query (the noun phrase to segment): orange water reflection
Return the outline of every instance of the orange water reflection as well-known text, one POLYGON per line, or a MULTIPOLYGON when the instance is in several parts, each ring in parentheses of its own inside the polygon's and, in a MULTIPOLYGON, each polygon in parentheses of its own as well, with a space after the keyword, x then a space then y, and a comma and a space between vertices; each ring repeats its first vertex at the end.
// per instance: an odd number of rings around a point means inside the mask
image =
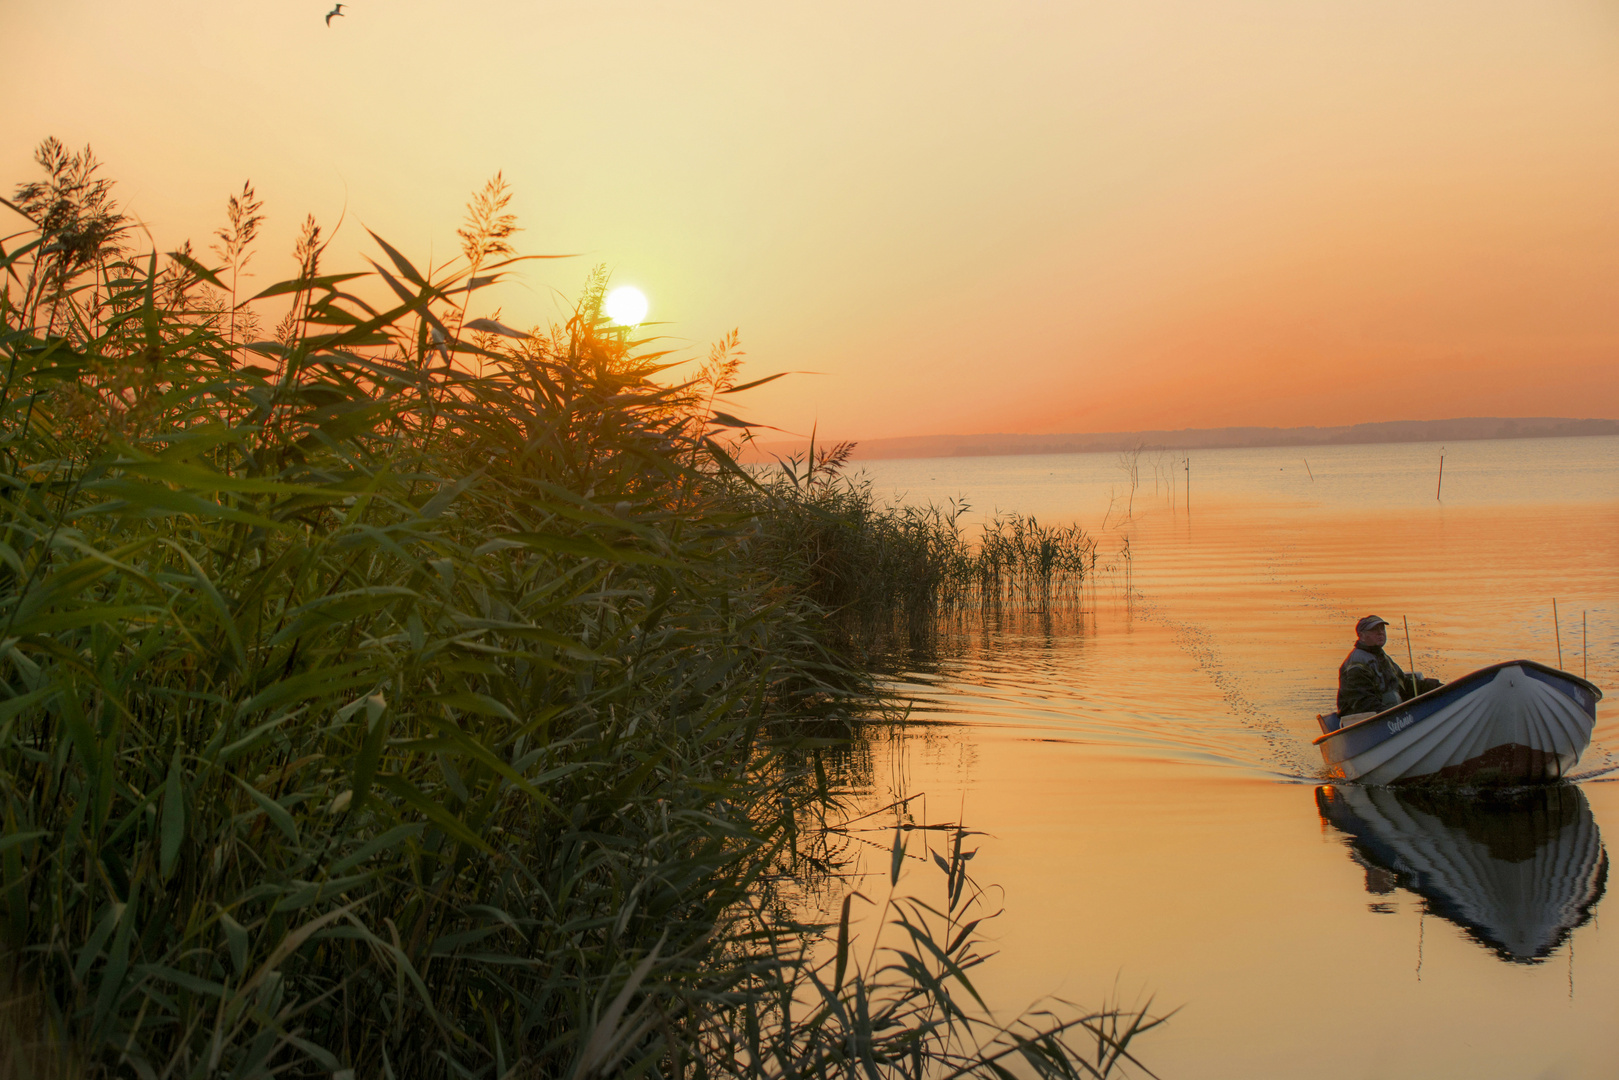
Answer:
POLYGON ((974 867, 980 881, 1000 887, 1007 912, 994 929, 1001 955, 982 971, 982 987, 998 1007, 1021 1008, 1046 993, 1092 1002, 1117 985, 1186 1008, 1143 1049, 1161 1076, 1609 1076, 1619 1047, 1619 944, 1603 939, 1599 915, 1607 861, 1600 834, 1619 835, 1615 712, 1603 709, 1575 791, 1555 809, 1471 819, 1466 807, 1437 811, 1372 805, 1334 819, 1317 807, 1316 713, 1331 707, 1334 675, 1358 616, 1373 611, 1396 623, 1390 646, 1403 654, 1402 617, 1409 617, 1416 667, 1446 678, 1511 656, 1558 661, 1550 598, 1560 602, 1563 666, 1612 691, 1619 662, 1619 492, 1593 496, 1589 471, 1567 470, 1586 486, 1574 494, 1540 482, 1541 501, 1473 499, 1376 515, 1361 498, 1290 500, 1249 491, 1207 496, 1192 512, 1151 505, 1102 540, 1104 554, 1130 536, 1133 558, 1128 592, 1121 571, 1099 575, 1083 613, 1026 617, 950 635, 941 651, 895 682, 917 701, 904 735, 874 742, 856 800, 867 807, 920 791, 917 820, 964 820, 987 833, 974 867), (1537 859, 1565 874, 1561 886, 1525 864, 1537 859), (1442 880, 1471 865, 1472 885, 1442 880))

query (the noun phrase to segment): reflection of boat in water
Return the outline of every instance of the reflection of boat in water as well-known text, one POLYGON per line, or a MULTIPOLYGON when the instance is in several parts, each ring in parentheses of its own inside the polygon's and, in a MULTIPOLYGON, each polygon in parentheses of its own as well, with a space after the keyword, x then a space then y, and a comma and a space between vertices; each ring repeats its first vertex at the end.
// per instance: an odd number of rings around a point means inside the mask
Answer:
POLYGON ((1532 964, 1550 955, 1574 929, 1588 920, 1606 888, 1607 856, 1585 794, 1573 785, 1555 785, 1482 799, 1436 789, 1404 789, 1322 786, 1315 790, 1320 815, 1347 836, 1358 861, 1367 867, 1367 891, 1388 893, 1397 885, 1425 898, 1427 911, 1453 922, 1505 960, 1532 964))
POLYGON ((1379 784, 1421 781, 1524 784, 1557 781, 1568 774, 1589 742, 1601 690, 1586 680, 1533 661, 1519 660, 1488 666, 1377 714, 1349 717, 1341 728, 1336 713, 1321 718, 1324 733, 1315 741, 1333 778, 1379 784))

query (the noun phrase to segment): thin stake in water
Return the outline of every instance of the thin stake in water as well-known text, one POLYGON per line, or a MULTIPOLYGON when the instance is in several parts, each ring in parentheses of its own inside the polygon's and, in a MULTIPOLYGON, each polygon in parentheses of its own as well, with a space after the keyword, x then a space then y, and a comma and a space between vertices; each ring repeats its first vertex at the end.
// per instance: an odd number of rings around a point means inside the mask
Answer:
POLYGON ((1552 602, 1554 621, 1554 632, 1557 644, 1558 666, 1560 671, 1562 668, 1563 658, 1562 654, 1560 636, 1560 628, 1558 621, 1557 603, 1554 596, 1552 602))
POLYGON ((1409 630, 1408 617, 1402 614, 1402 620, 1408 652, 1408 667, 1407 671, 1408 677, 1411 681, 1413 695, 1420 693, 1420 685, 1416 674, 1409 630))
POLYGON ((1436 487, 1436 501, 1440 500, 1442 485, 1444 457, 1444 447, 1442 447, 1439 462, 1438 483, 1436 487))
POLYGON ((1303 459, 1306 468, 1312 482, 1314 482, 1313 473, 1308 464, 1307 458, 1303 459))

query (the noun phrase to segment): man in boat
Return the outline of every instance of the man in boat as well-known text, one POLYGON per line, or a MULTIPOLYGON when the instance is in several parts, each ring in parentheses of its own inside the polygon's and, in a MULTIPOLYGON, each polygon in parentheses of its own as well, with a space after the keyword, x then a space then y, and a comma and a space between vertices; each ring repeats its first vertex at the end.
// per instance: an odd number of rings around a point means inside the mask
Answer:
POLYGON ((1356 623, 1357 642, 1340 667, 1337 710, 1340 717, 1383 711, 1417 695, 1443 685, 1439 680, 1423 678, 1420 672, 1405 673, 1384 650, 1387 638, 1386 621, 1376 615, 1367 615, 1356 623))

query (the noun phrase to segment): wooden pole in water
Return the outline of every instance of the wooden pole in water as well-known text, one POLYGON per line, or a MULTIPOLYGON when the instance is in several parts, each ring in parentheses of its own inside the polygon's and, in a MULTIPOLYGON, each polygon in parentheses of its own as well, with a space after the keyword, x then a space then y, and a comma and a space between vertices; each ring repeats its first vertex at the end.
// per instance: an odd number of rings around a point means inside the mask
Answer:
POLYGON ((1184 464, 1186 475, 1186 507, 1189 512, 1190 502, 1190 490, 1189 467, 1189 454, 1184 460, 1184 464))
POLYGON ((1308 464, 1307 458, 1303 459, 1310 477, 1313 483, 1313 470, 1311 470, 1308 464))
POLYGON ((1554 618, 1554 632, 1557 644, 1558 667, 1561 671, 1563 661, 1560 638, 1560 627, 1558 624, 1558 619, 1557 604, 1554 596, 1552 602, 1554 618))
POLYGON ((1444 448, 1442 447, 1440 458, 1439 466, 1438 483, 1436 487, 1436 501, 1440 500, 1442 488, 1442 483, 1444 456, 1444 448))
POLYGON ((1415 672, 1413 655, 1409 630, 1408 617, 1402 614, 1402 622, 1404 626, 1405 638, 1408 649, 1408 666, 1407 674, 1411 681, 1413 697, 1420 693, 1420 687, 1415 672))

